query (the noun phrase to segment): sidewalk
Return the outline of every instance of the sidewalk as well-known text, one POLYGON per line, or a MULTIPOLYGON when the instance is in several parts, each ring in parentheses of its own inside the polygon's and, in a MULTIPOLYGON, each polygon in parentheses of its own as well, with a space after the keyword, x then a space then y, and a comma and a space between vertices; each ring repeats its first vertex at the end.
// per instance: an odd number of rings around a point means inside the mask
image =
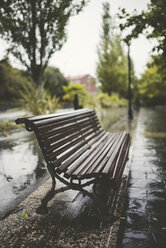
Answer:
POLYGON ((113 223, 108 224, 101 228, 94 223, 94 225, 81 220, 81 223, 76 221, 78 216, 80 215, 83 208, 89 201, 89 197, 82 197, 82 195, 75 191, 70 191, 62 193, 53 198, 49 203, 49 208, 48 206, 49 213, 46 215, 39 215, 35 213, 35 209, 39 206, 40 200, 50 187, 50 180, 49 180, 41 186, 22 202, 19 206, 20 211, 12 214, 5 219, 0 221, 0 244, 1 248, 14 247, 54 247, 60 248, 79 247, 95 248, 104 247, 115 247, 119 222, 120 219, 116 220, 114 224, 114 229, 110 229, 112 224, 113 223), (112 239, 114 236, 114 242, 112 239), (112 232, 114 233, 112 237, 112 232))
MULTIPOLYGON (((117 247, 130 248, 136 247, 149 248, 164 248, 166 244, 166 109, 141 109, 139 116, 133 153, 131 168, 130 178, 127 191, 128 193, 126 206, 126 218, 128 222, 124 223, 125 228, 122 240, 122 244, 117 247)), ((121 222, 125 222, 125 219, 121 222)))

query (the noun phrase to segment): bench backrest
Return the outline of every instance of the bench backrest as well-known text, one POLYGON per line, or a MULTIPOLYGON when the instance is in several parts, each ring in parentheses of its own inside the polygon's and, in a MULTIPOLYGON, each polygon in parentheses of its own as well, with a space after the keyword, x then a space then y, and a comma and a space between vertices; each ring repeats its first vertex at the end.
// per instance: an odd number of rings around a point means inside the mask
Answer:
POLYGON ((102 136, 102 129, 95 112, 93 110, 85 109, 83 110, 79 110, 68 113, 53 115, 49 115, 34 117, 24 118, 16 120, 16 123, 25 123, 26 127, 28 131, 34 131, 38 140, 40 146, 44 155, 46 162, 51 164, 55 167, 59 167, 67 158, 69 161, 66 165, 65 163, 66 168, 76 159, 86 150, 90 147, 93 143, 94 138, 101 134, 102 136))

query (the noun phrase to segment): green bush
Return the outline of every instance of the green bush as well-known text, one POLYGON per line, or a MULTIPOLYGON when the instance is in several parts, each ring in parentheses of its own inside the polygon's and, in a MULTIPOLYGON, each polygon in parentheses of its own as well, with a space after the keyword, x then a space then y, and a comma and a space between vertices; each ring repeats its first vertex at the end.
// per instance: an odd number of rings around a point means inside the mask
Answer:
POLYGON ((42 86, 37 89, 35 89, 30 83, 29 86, 25 86, 24 89, 25 90, 20 91, 21 98, 22 96, 21 102, 25 108, 27 110, 34 115, 40 115, 44 114, 48 112, 50 113, 54 113, 58 108, 60 108, 59 100, 54 96, 52 97, 42 86))
POLYGON ((106 108, 107 109, 117 107, 123 107, 127 106, 127 102, 128 102, 127 100, 123 98, 119 98, 118 95, 114 95, 110 96, 106 93, 100 93, 97 97, 97 99, 102 108, 106 108))
POLYGON ((0 132, 4 133, 10 131, 11 129, 15 129, 18 128, 18 125, 15 124, 15 122, 7 120, 4 120, 0 122, 0 132))

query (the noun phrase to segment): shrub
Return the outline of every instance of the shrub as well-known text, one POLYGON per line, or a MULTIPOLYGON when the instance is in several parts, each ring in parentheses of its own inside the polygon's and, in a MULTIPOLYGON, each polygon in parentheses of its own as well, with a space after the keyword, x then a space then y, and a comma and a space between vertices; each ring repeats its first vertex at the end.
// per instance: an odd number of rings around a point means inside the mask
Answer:
POLYGON ((20 91, 20 94, 22 98, 21 102, 27 110, 31 113, 35 115, 40 115, 44 114, 48 112, 50 113, 54 113, 60 106, 59 101, 56 97, 57 96, 51 97, 51 96, 42 86, 37 89, 36 89, 31 85, 29 84, 28 88, 26 85, 24 88, 24 90, 20 91))

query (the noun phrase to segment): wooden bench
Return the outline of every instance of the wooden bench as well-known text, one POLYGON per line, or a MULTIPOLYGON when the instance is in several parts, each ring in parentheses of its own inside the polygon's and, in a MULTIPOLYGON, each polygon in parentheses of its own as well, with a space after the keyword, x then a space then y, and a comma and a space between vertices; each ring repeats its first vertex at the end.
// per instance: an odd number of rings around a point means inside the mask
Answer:
POLYGON ((101 182, 107 182, 114 188, 119 185, 126 162, 128 159, 128 155, 130 143, 130 136, 125 132, 110 133, 103 130, 94 111, 89 109, 83 109, 61 114, 55 114, 23 118, 19 118, 16 120, 16 124, 20 124, 24 123, 27 130, 30 131, 34 131, 47 164, 47 168, 52 178, 52 187, 41 202, 41 206, 37 209, 37 213, 43 214, 47 212, 47 204, 50 199, 52 199, 55 194, 70 189, 77 190, 90 197, 95 197, 93 193, 84 188, 92 183, 94 185, 93 189, 95 190, 97 184, 101 182), (56 185, 55 177, 66 185, 60 189, 55 190, 55 183, 56 185))

